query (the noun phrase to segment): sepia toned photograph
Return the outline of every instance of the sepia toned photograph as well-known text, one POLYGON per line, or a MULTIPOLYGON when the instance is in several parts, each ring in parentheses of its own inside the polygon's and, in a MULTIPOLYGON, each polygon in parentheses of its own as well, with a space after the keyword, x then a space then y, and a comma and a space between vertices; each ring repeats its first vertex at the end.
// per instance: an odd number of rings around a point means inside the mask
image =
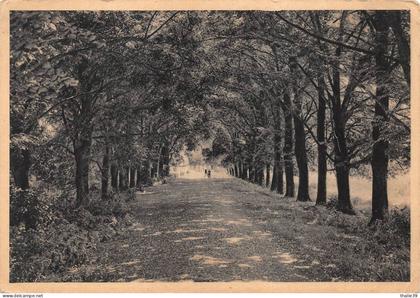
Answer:
POLYGON ((9 153, 9 192, 9 249, 8 278, 10 283, 75 283, 238 282, 412 282, 410 196, 411 182, 411 21, 410 10, 378 10, 14 10, 9 12, 9 153))

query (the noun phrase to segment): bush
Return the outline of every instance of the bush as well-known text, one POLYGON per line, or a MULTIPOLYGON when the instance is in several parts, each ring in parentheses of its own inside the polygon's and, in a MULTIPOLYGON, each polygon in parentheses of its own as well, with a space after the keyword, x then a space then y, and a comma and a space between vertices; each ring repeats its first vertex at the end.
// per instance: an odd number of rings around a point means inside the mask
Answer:
POLYGON ((65 219, 72 223, 85 229, 93 229, 95 226, 95 219, 93 214, 89 211, 91 209, 85 208, 79 208, 77 209, 68 211, 66 215, 65 214, 65 219))
POLYGON ((86 262, 88 258, 88 253, 96 248, 96 242, 95 235, 74 224, 64 221, 61 223, 49 225, 47 229, 36 231, 31 229, 27 230, 22 227, 15 227, 11 229, 10 246, 11 265, 10 272, 10 278, 12 282, 22 282, 37 281, 43 278, 50 273, 63 271, 66 268, 86 262))
POLYGON ((53 220, 54 216, 53 208, 51 208, 52 200, 45 194, 36 189, 31 189, 23 190, 12 185, 10 187, 10 226, 17 226, 20 224, 24 224, 27 229, 36 229, 38 225, 47 224, 53 220))
POLYGON ((387 251, 404 248, 410 246, 410 211, 406 208, 400 209, 394 208, 396 209, 391 209, 388 215, 385 220, 381 221, 377 221, 374 225, 370 227, 369 232, 367 233, 369 242, 379 243, 387 251))
POLYGON ((134 201, 136 197, 136 188, 130 188, 127 193, 127 197, 126 201, 134 201))
POLYGON ((64 193, 41 193, 34 190, 23 191, 18 189, 11 189, 11 220, 13 224, 10 230, 10 281, 15 282, 30 282, 44 280, 47 276, 64 271, 68 268, 86 263, 93 259, 95 249, 98 242, 110 240, 117 234, 116 230, 131 224, 133 220, 129 213, 128 200, 133 200, 135 196, 135 190, 124 193, 112 193, 109 200, 101 200, 99 192, 91 192, 89 204, 83 208, 74 209, 69 203, 71 199, 63 198, 64 193), (29 216, 31 224, 28 224, 27 216, 29 216), (55 210, 53 214, 50 210, 55 210))
POLYGON ((325 206, 329 209, 335 209, 336 211, 338 204, 338 198, 337 196, 334 196, 330 197, 327 201, 327 202, 325 206))
POLYGON ((39 210, 38 195, 35 191, 31 189, 27 190, 23 190, 14 186, 10 186, 10 225, 16 226, 22 223, 28 228, 35 229, 38 222, 39 214, 39 210))
POLYGON ((126 203, 130 198, 130 197, 135 196, 128 191, 127 194, 114 194, 113 197, 107 200, 103 200, 98 196, 91 198, 87 206, 86 205, 86 210, 95 216, 105 215, 108 216, 112 215, 122 217, 130 211, 126 203))
POLYGON ((374 281, 409 281, 410 277, 410 214, 408 209, 392 209, 385 220, 376 222, 373 226, 368 226, 368 221, 366 217, 355 216, 351 216, 332 211, 329 215, 322 223, 339 228, 348 235, 353 235, 351 246, 347 242, 337 243, 330 249, 340 252, 336 258, 338 267, 330 269, 330 275, 335 276, 341 280, 374 281))

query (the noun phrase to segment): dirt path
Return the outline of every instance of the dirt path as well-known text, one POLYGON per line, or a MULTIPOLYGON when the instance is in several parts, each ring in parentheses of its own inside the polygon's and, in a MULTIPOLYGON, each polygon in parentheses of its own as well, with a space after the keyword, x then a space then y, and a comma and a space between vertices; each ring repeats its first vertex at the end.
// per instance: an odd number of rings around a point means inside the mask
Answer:
MULTIPOLYGON (((325 235, 315 235, 319 229, 314 228, 315 219, 296 214, 296 203, 293 199, 288 200, 236 179, 204 179, 200 180, 174 180, 167 184, 149 188, 146 194, 139 194, 131 206, 136 223, 127 230, 121 231, 115 239, 105 242, 98 248, 100 257, 92 268, 103 281, 174 281, 183 280, 206 281, 256 280, 285 281, 332 280, 329 276, 323 274, 322 266, 336 266, 332 263, 320 265, 319 257, 328 257, 328 252, 317 246, 325 235)), ((306 203, 299 207, 312 208, 313 203, 306 203)))

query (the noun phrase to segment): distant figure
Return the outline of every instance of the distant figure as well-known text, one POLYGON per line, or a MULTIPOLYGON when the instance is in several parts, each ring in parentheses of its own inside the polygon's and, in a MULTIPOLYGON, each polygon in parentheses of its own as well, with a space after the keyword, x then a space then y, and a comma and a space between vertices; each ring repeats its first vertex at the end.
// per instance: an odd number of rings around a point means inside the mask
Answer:
POLYGON ((208 178, 211 178, 211 170, 207 170, 207 174, 208 178))

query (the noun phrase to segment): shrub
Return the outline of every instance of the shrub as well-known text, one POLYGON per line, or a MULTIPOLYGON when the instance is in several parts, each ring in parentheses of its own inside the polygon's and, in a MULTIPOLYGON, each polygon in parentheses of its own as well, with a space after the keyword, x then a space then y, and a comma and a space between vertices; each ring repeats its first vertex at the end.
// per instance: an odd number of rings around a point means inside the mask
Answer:
POLYGON ((38 222, 39 216, 39 210, 38 193, 31 189, 25 190, 10 185, 10 223, 12 226, 16 226, 22 223, 28 228, 35 229, 38 222))
POLYGON ((93 229, 95 226, 95 219, 93 214, 91 213, 89 208, 79 208, 75 210, 70 210, 66 215, 65 217, 68 221, 77 225, 85 229, 93 229))
POLYGON ((378 221, 370 228, 368 233, 367 233, 369 241, 381 244, 384 248, 386 250, 400 249, 401 248, 409 247, 410 243, 410 211, 406 208, 401 209, 395 208, 396 209, 391 209, 386 219, 382 221, 378 221))
POLYGON ((126 193, 112 193, 112 197, 108 200, 101 200, 99 192, 92 192, 87 206, 76 209, 72 208, 71 199, 63 198, 64 194, 59 192, 41 193, 34 190, 23 191, 18 189, 11 189, 11 220, 13 224, 10 230, 10 280, 14 282, 26 282, 44 280, 47 276, 64 271, 68 268, 89 262, 93 257, 96 246, 100 241, 110 240, 117 234, 116 230, 131 224, 133 220, 129 213, 128 200, 134 199, 135 195, 134 190, 126 193), (30 220, 36 223, 29 225, 25 216, 32 216, 30 220))
POLYGON ((351 234, 355 236, 351 238, 352 245, 348 245, 348 242, 336 243, 335 247, 330 248, 340 252, 335 258, 337 267, 329 270, 330 275, 335 276, 341 280, 374 281, 408 281, 410 278, 410 214, 408 209, 391 209, 387 218, 383 221, 378 221, 372 226, 367 225, 368 221, 365 216, 351 216, 332 211, 323 223, 328 225, 337 227, 347 234, 351 234))
POLYGON ((111 215, 120 216, 124 216, 124 214, 128 212, 128 208, 124 202, 120 200, 111 200, 105 201, 98 199, 97 199, 90 201, 86 208, 87 211, 95 216, 113 216, 111 215))
POLYGON ((330 197, 327 201, 327 202, 325 206, 329 209, 337 209, 338 203, 338 198, 337 196, 334 196, 330 197))
POLYGON ((27 230, 22 227, 15 227, 11 229, 10 246, 11 265, 10 272, 10 278, 12 282, 22 282, 37 281, 43 278, 47 275, 53 272, 59 272, 71 266, 82 264, 87 261, 89 252, 96 248, 96 242, 95 235, 74 224, 64 221, 61 223, 49 225, 47 229, 36 231, 32 229, 27 230))
POLYGON ((53 200, 45 193, 43 193, 36 189, 31 189, 23 190, 12 185, 10 187, 10 226, 17 226, 20 224, 24 224, 27 229, 36 229, 38 225, 43 225, 47 224, 53 220, 55 212, 54 213, 55 208, 51 208, 53 204, 53 200))
POLYGON ((126 201, 134 201, 136 197, 136 188, 130 188, 127 193, 127 196, 126 201))

